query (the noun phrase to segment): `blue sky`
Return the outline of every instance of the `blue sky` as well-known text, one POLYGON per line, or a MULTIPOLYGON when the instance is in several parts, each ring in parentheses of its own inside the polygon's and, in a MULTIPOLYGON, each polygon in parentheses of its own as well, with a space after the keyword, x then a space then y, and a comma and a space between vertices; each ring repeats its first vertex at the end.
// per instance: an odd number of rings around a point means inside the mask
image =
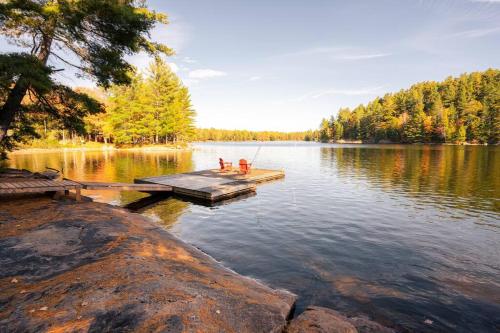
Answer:
MULTIPOLYGON (((149 7, 168 14, 171 24, 155 28, 153 38, 174 48, 178 54, 167 59, 190 90, 197 115, 197 126, 238 129, 295 131, 316 128, 322 118, 336 113, 339 107, 353 107, 385 93, 399 90, 419 81, 430 80, 441 80, 448 76, 473 71, 500 67, 500 0, 380 0, 351 1, 237 0, 162 0, 148 0, 149 7)), ((67 73, 60 79, 74 85, 90 85, 67 73)), ((131 58, 132 62, 143 69, 149 60, 141 55, 131 58)))

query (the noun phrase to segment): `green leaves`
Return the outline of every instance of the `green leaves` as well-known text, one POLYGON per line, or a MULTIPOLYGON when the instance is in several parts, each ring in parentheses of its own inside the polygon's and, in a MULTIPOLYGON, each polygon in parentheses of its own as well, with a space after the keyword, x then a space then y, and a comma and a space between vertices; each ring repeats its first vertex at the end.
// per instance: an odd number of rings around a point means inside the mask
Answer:
POLYGON ((352 111, 348 109, 340 109, 337 116, 337 120, 330 121, 329 128, 323 123, 320 130, 321 140, 338 139, 354 140, 361 139, 366 142, 377 142, 384 140, 409 143, 422 142, 447 142, 460 143, 465 142, 496 143, 500 142, 500 70, 490 69, 486 71, 462 75, 458 78, 448 78, 441 83, 433 82, 426 82, 415 84, 411 88, 392 94, 387 94, 382 98, 376 98, 366 106, 360 105, 352 111), (326 133, 332 133, 326 138, 326 133))
POLYGON ((39 61, 36 57, 25 53, 11 53, 9 54, 0 54, 0 96, 4 96, 8 93, 8 89, 21 78, 30 85, 33 90, 40 94, 46 94, 52 87, 53 83, 50 76, 53 72, 53 70, 39 61))
POLYGON ((114 142, 118 144, 141 144, 183 140, 189 139, 193 132, 194 112, 192 108, 189 94, 187 89, 161 58, 157 57, 151 64, 147 73, 144 77, 139 75, 133 77, 131 85, 127 87, 113 86, 111 90, 112 97, 110 101, 110 108, 107 121, 112 129, 114 142))

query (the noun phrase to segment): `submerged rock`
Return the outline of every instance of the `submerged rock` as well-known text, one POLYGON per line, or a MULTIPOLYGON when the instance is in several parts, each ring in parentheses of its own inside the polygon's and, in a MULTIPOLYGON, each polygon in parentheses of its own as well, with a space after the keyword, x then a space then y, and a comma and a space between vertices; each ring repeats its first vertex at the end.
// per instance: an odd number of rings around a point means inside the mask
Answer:
POLYGON ((349 318, 332 309, 314 306, 310 306, 301 314, 298 317, 291 321, 287 331, 289 333, 394 333, 394 331, 379 324, 362 317, 355 317, 349 318))
POLYGON ((146 218, 106 204, 63 202, 41 197, 0 202, 0 268, 0 331, 35 332, 71 332, 75 331, 108 332, 138 331, 157 332, 282 332, 296 297, 287 291, 274 290, 254 280, 239 275, 225 268, 205 254, 181 241, 146 218))

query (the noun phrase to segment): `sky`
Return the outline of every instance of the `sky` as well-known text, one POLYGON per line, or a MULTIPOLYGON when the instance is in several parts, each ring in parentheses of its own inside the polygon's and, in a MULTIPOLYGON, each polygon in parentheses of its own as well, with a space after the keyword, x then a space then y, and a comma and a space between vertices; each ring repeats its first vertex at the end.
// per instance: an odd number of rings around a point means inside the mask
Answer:
MULTIPOLYGON (((297 131, 317 128, 322 118, 335 115, 340 107, 355 107, 387 92, 394 92, 421 81, 440 80, 463 73, 500 67, 500 0, 351 0, 347 1, 319 0, 211 0, 147 0, 148 7, 168 15, 171 24, 157 26, 151 35, 154 40, 165 43, 176 51, 176 55, 166 59, 189 89, 197 115, 196 126, 235 129, 297 131)), ((66 72, 59 79, 73 86, 88 85, 93 83, 75 78, 74 74, 66 72)), ((145 54, 130 57, 132 64, 144 69, 150 60, 145 54)), ((9 47, 0 39, 0 47, 5 50, 9 47)))

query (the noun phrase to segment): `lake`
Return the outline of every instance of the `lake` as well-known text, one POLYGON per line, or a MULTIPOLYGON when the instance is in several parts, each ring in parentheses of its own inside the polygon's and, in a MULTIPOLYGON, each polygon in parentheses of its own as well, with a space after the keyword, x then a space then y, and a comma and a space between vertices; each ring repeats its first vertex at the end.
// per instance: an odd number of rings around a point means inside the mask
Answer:
MULTIPOLYGON (((386 145, 339 145, 296 142, 291 143, 274 142, 270 143, 217 143, 195 144, 193 151, 173 152, 118 151, 96 152, 65 152, 10 155, 10 166, 43 171, 46 166, 62 170, 66 178, 94 181, 131 181, 135 178, 218 167, 219 156, 234 163, 240 158, 255 159, 255 167, 286 170, 286 179, 258 186, 257 195, 242 198, 213 207, 198 205, 173 197, 140 209, 140 213, 152 218, 183 240, 195 246, 237 272, 261 280, 273 287, 286 289, 298 294, 297 314, 310 305, 321 305, 349 314, 364 314, 382 323, 406 331, 429 332, 494 332, 500 330, 500 146, 386 145)), ((144 193, 89 192, 88 195, 101 202, 123 205, 142 199, 144 193)))

